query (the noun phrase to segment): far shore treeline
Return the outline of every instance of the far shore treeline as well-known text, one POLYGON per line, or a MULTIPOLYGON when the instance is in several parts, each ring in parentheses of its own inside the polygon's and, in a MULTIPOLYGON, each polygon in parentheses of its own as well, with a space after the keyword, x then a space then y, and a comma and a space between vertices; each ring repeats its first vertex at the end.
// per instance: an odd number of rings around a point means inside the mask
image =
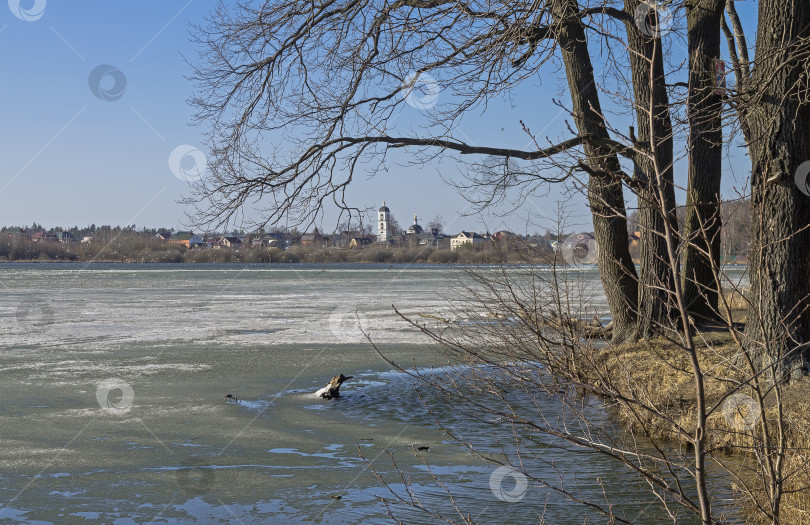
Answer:
POLYGON ((0 262, 115 262, 138 263, 434 263, 439 264, 468 263, 549 262, 553 259, 551 245, 557 236, 549 234, 550 241, 541 236, 514 237, 502 242, 496 240, 463 246, 455 250, 450 249, 450 236, 433 246, 422 246, 404 236, 401 242, 386 244, 371 242, 365 245, 351 247, 348 237, 319 235, 312 241, 312 234, 301 234, 295 230, 281 234, 267 234, 281 240, 268 247, 267 236, 239 232, 193 236, 208 241, 191 247, 187 246, 189 235, 169 230, 110 226, 62 229, 58 228, 46 229, 35 224, 31 227, 7 227, 0 229, 0 262), (225 238, 232 241, 217 242, 225 238))
MULTIPOLYGON (((531 235, 518 235, 507 232, 498 232, 478 242, 451 249, 451 235, 440 235, 426 246, 420 238, 403 233, 391 244, 379 244, 371 232, 345 232, 329 235, 302 233, 296 230, 249 233, 242 231, 193 235, 189 232, 177 232, 172 229, 100 226, 62 228, 58 227, 46 228, 36 223, 30 226, 12 226, 0 228, 0 262, 122 262, 145 263, 435 263, 442 264, 465 263, 537 263, 552 262, 555 258, 557 242, 562 241, 571 233, 555 233, 548 231, 531 235), (203 242, 194 247, 189 241, 192 236, 203 242)), ((727 263, 746 263, 750 248, 749 235, 750 210, 747 201, 723 205, 722 258, 727 263)), ((631 256, 638 261, 637 229, 634 212, 628 222, 631 256)))

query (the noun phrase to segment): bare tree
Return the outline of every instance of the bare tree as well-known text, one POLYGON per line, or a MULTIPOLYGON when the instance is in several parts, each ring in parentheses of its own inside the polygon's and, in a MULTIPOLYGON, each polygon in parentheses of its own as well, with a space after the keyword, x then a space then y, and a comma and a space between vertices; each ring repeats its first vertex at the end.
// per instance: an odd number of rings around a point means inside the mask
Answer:
MULTIPOLYGON (((386 161, 392 148, 412 147, 416 156, 459 155, 482 158, 524 161, 528 163, 517 175, 518 185, 562 181, 576 172, 588 174, 588 198, 593 212, 594 232, 600 245, 600 266, 614 321, 614 340, 635 338, 638 287, 635 268, 628 252, 622 183, 624 176, 617 155, 635 156, 633 149, 612 139, 603 117, 583 21, 591 17, 616 16, 623 20, 631 15, 606 5, 582 8, 573 0, 530 6, 507 2, 494 10, 483 4, 450 2, 382 5, 366 0, 331 6, 297 2, 275 5, 242 3, 233 13, 221 4, 208 26, 196 32, 205 48, 196 75, 200 92, 193 100, 200 119, 212 123, 212 177, 201 182, 192 201, 199 205, 196 221, 221 223, 234 217, 243 206, 259 198, 271 222, 291 215, 304 221, 330 200, 346 211, 354 211, 343 199, 345 189, 364 163, 386 161), (524 127, 536 147, 528 149, 472 145, 453 136, 454 125, 467 111, 532 76, 552 60, 558 45, 562 53, 572 99, 571 112, 578 131, 573 136, 555 143, 535 137, 524 127), (416 88, 427 87, 428 94, 449 93, 428 114, 423 136, 400 135, 387 124, 394 111, 407 102, 429 107, 436 99, 414 96, 416 88), (284 131, 285 147, 271 147, 260 137, 277 135, 284 131)), ((495 191, 511 186, 494 182, 495 191)))
POLYGON ((687 12, 689 67, 688 116, 689 130, 689 174, 684 235, 697 249, 684 250, 683 277, 686 300, 690 313, 698 319, 715 320, 718 316, 718 295, 716 270, 710 261, 719 260, 721 239, 720 194, 723 137, 722 116, 724 92, 718 70, 722 65, 720 50, 720 31, 726 0, 693 0, 686 4, 687 12))
POLYGON ((428 228, 431 230, 436 229, 439 233, 443 233, 444 225, 444 220, 442 216, 436 215, 428 224, 428 228))
MULTIPOLYGON (((498 368, 500 375, 479 378, 480 390, 501 408, 481 407, 473 396, 456 398, 509 424, 530 444, 532 432, 540 432, 616 460, 644 478, 674 521, 678 505, 708 524, 723 518, 711 500, 708 468, 715 455, 716 419, 724 403, 738 393, 748 394, 762 413, 778 408, 742 434, 740 446, 757 459, 750 477, 737 474, 745 495, 763 517, 779 524, 786 483, 797 493, 805 489, 795 482, 807 462, 788 455, 790 422, 781 411, 785 374, 800 373, 810 345, 810 262, 806 256, 810 211, 792 176, 810 156, 808 88, 810 5, 804 0, 761 0, 755 61, 749 60, 746 39, 732 2, 725 5, 731 28, 714 0, 686 2, 689 49, 686 101, 671 100, 672 78, 681 70, 668 64, 662 34, 642 31, 637 18, 658 23, 659 11, 637 0, 582 2, 571 0, 494 3, 405 0, 388 3, 360 0, 321 4, 297 0, 282 4, 244 2, 232 11, 221 3, 208 26, 198 29, 204 55, 196 73, 198 117, 212 124, 212 178, 201 181, 192 200, 199 206, 198 220, 223 224, 251 203, 266 211, 260 222, 311 220, 329 200, 349 214, 359 212, 344 201, 346 188, 359 173, 380 171, 403 147, 413 153, 408 162, 425 162, 437 156, 451 157, 467 168, 472 186, 483 191, 479 202, 487 206, 517 188, 524 196, 548 183, 566 183, 585 188, 599 248, 598 268, 613 322, 613 344, 661 334, 669 341, 665 352, 650 345, 653 364, 689 378, 690 398, 684 411, 674 411, 653 385, 634 373, 633 355, 581 343, 581 315, 557 277, 540 287, 537 275, 521 275, 518 284, 506 278, 478 279, 468 298, 520 319, 519 326, 487 333, 422 328, 453 357, 498 368), (722 100, 729 101, 753 162, 751 292, 735 291, 749 303, 744 336, 735 320, 722 286, 731 285, 719 262, 719 184, 722 100), (570 132, 555 140, 534 135, 529 124, 520 123, 532 147, 471 144, 454 134, 455 124, 470 111, 554 66, 564 72, 571 105, 556 102, 571 116, 570 132), (652 454, 588 421, 582 405, 561 399, 584 430, 577 433, 516 410, 499 386, 503 377, 529 392, 548 392, 560 381, 617 405, 644 438, 654 438, 661 427, 690 446, 686 458, 650 442, 652 454), (675 161, 673 116, 685 103, 690 173, 685 224, 676 223, 673 176, 675 161), (737 81, 735 90, 724 100, 711 74, 718 53, 719 27, 725 32, 737 81), (642 242, 639 275, 628 251, 625 187, 636 194, 642 242), (627 63, 632 77, 612 93, 595 71, 590 43, 605 44, 607 74, 618 75, 627 63), (424 126, 417 134, 400 132, 392 118, 405 103, 423 110, 424 126), (694 316, 720 321, 731 346, 718 349, 703 331, 694 316), (624 132, 611 123, 608 108, 630 110, 636 126, 624 132)), ((559 486, 553 488, 620 521, 610 507, 577 499, 576 492, 559 486)), ((432 381, 432 386, 454 397, 453 385, 432 381)))
POLYGON ((806 188, 799 188, 795 179, 803 163, 810 159, 810 72, 807 67, 810 56, 810 4, 800 0, 763 0, 759 5, 759 20, 754 61, 749 58, 747 40, 733 2, 727 2, 726 7, 731 27, 723 19, 723 30, 728 43, 737 85, 733 98, 752 164, 751 187, 752 214, 750 267, 751 283, 749 318, 757 321, 746 323, 746 346, 751 358, 779 368, 778 376, 788 375, 799 376, 805 372, 810 340, 810 279, 810 263, 806 255, 810 234, 810 210, 806 188))
POLYGON ((634 95, 634 106, 638 128, 638 137, 631 131, 631 139, 637 152, 634 164, 634 183, 639 205, 638 223, 641 233, 640 275, 638 304, 639 310, 639 336, 648 337, 663 324, 668 324, 673 303, 672 294, 678 268, 670 264, 667 255, 666 235, 668 230, 677 230, 675 223, 675 202, 673 178, 674 157, 673 148, 673 133, 664 67, 664 54, 661 27, 663 13, 638 0, 625 0, 625 11, 649 18, 649 30, 639 30, 635 19, 625 21, 634 95))
MULTIPOLYGON (((541 185, 585 178, 595 237, 599 246, 599 267, 610 305, 615 343, 651 335, 671 317, 673 288, 681 270, 668 264, 665 230, 675 230, 673 130, 661 31, 654 30, 660 14, 655 5, 635 0, 590 2, 581 6, 577 0, 545 1, 535 5, 506 1, 498 4, 398 2, 389 6, 362 0, 327 6, 244 2, 232 11, 221 4, 207 26, 195 31, 204 50, 196 72, 198 118, 212 124, 213 177, 201 182, 192 201, 199 205, 197 221, 227 222, 250 202, 267 211, 260 221, 276 221, 289 216, 306 221, 329 201, 351 214, 359 212, 344 201, 345 189, 361 169, 380 170, 397 148, 414 151, 408 162, 426 161, 440 155, 466 160, 473 188, 483 192, 477 203, 487 206, 518 187, 526 196, 541 185), (533 135, 528 124, 520 122, 533 148, 470 144, 453 135, 456 123, 467 113, 553 65, 560 54, 571 100, 572 136, 557 141, 533 135), (595 76, 589 46, 599 38, 626 54, 631 71, 632 101, 622 93, 608 93, 613 104, 623 104, 636 113, 636 126, 625 133, 611 126, 602 108, 600 79, 595 76), (642 261, 638 276, 628 250, 623 183, 638 195, 642 261), (415 134, 399 133, 391 118, 406 102, 424 111, 424 127, 415 134), (264 138, 278 135, 286 138, 272 148, 264 138), (626 42, 616 36, 616 23, 625 25, 626 42), (624 172, 622 159, 633 164, 633 175, 624 172)), ((686 261, 706 261, 692 254, 701 247, 686 242, 684 250, 686 261)), ((606 68, 618 72, 623 64, 611 55, 606 68)), ((710 180, 719 181, 719 166, 712 168, 710 180)), ((705 272, 700 272, 701 293, 706 293, 705 272)), ((703 68, 703 59, 689 65, 703 68)))
POLYGON ((391 213, 389 224, 389 228, 391 236, 396 239, 400 238, 403 232, 402 228, 395 217, 391 213))
MULTIPOLYGON (((595 297, 592 278, 577 267, 552 265, 539 271, 530 265, 463 270, 454 289, 461 291, 439 315, 402 318, 432 339, 444 354, 440 371, 418 371, 390 362, 442 397, 453 410, 437 410, 435 399, 425 405, 443 431, 484 459, 508 467, 537 486, 563 496, 589 512, 601 513, 612 523, 688 522, 717 523, 744 521, 794 524, 810 501, 810 489, 804 430, 809 423, 801 404, 786 404, 787 392, 801 396, 803 387, 766 380, 770 369, 750 360, 740 363, 737 356, 746 355, 731 315, 725 318, 726 330, 720 334, 689 329, 665 331, 662 339, 641 344, 606 347, 588 337, 599 331, 589 321, 595 297), (631 511, 616 504, 625 486, 603 486, 598 493, 585 490, 578 479, 550 467, 549 452, 556 449, 611 459, 648 484, 657 504, 631 511), (451 414, 490 428, 488 444, 456 433, 453 425, 438 414, 451 414), (716 495, 732 490, 738 499, 722 502, 716 495), (624 425, 619 429, 605 420, 617 417, 624 425)), ((384 500, 395 518, 398 503, 453 523, 476 523, 452 498, 459 519, 438 514, 436 509, 422 506, 418 492, 403 475, 400 488, 378 474, 392 496, 384 500)), ((719 294, 719 301, 732 311, 731 302, 743 292, 732 285, 719 294)), ((676 286, 677 315, 688 317, 682 287, 676 286)))

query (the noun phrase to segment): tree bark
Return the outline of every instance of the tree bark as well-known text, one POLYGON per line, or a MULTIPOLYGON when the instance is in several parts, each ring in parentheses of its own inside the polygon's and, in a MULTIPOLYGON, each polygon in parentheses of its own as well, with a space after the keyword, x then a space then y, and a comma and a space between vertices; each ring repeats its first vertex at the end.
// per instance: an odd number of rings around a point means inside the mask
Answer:
POLYGON ((750 304, 745 335, 748 354, 761 366, 774 366, 775 379, 779 381, 788 370, 796 377, 802 373, 799 367, 808 357, 807 344, 810 340, 810 317, 808 313, 810 289, 810 263, 807 258, 810 238, 810 198, 799 190, 794 179, 798 167, 810 158, 810 106, 808 102, 808 74, 806 68, 810 34, 810 4, 805 0, 760 0, 755 66, 742 94, 742 116, 749 130, 749 151, 752 161, 752 219, 750 269, 750 304))
MULTIPOLYGON (((624 198, 620 178, 611 175, 619 173, 621 169, 617 155, 602 147, 587 141, 584 146, 588 164, 592 171, 588 185, 588 198, 593 220, 594 236, 599 248, 597 259, 600 274, 613 320, 612 343, 620 343, 637 338, 636 321, 638 286, 636 271, 629 250, 624 198)), ((571 96, 575 123, 580 134, 600 138, 610 138, 603 116, 584 29, 580 21, 561 24, 558 37, 571 96)), ((578 11, 577 1, 567 0, 557 14, 559 20, 578 11)))
MULTIPOLYGON (((639 211, 640 243, 639 299, 638 332, 641 337, 650 337, 669 321, 673 302, 675 271, 669 261, 665 231, 665 220, 673 232, 677 230, 675 216, 675 199, 673 181, 673 148, 671 120, 664 68, 662 43, 660 38, 644 34, 633 20, 626 22, 638 131, 637 146, 643 153, 634 166, 634 176, 639 184, 637 194, 639 211)), ((640 4, 639 0, 625 0, 625 12, 636 13, 640 4)))
POLYGON ((718 92, 716 66, 720 56, 720 27, 726 0, 694 0, 687 5, 689 72, 688 112, 690 125, 689 148, 689 169, 684 236, 686 240, 683 258, 683 286, 687 310, 697 320, 712 320, 718 317, 717 265, 719 265, 721 236, 720 191, 722 168, 722 94, 718 92))

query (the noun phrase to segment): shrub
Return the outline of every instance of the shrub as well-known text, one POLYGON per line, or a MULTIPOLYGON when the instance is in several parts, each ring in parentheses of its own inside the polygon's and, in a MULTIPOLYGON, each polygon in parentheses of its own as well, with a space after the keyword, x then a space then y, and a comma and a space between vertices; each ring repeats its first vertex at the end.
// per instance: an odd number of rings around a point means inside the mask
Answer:
POLYGON ((298 263, 301 261, 301 257, 296 251, 288 250, 281 253, 279 262, 286 263, 298 263))
POLYGON ((431 263, 442 264, 450 264, 458 262, 459 256, 457 252, 446 250, 437 250, 430 254, 427 260, 431 263))

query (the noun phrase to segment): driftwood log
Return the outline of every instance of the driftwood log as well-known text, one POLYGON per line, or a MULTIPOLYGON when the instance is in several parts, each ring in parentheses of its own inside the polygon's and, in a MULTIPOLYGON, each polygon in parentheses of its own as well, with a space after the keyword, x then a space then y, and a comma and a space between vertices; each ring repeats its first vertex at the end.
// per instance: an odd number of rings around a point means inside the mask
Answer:
POLYGON ((316 392, 316 396, 326 399, 339 398, 340 394, 339 390, 342 383, 354 376, 344 376, 342 373, 338 376, 334 376, 326 386, 316 392))

